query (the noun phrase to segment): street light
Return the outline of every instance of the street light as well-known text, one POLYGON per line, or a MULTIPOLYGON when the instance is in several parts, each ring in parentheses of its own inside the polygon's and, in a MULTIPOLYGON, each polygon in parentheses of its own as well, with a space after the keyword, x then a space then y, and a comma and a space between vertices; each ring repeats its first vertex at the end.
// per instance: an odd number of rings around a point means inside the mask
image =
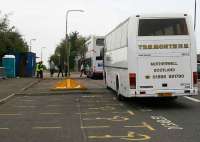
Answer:
MULTIPOLYGON (((68 33, 67 29, 68 21, 68 14, 71 12, 84 12, 84 10, 80 10, 78 9, 76 10, 67 10, 66 15, 66 48, 67 50, 68 48, 67 59, 67 64, 68 76, 70 76, 70 72, 69 63, 70 49, 70 48, 71 47, 67 48, 68 46, 68 33)), ((65 59, 64 60, 65 62, 65 59)), ((64 62, 63 63, 64 65, 64 62)))
POLYGON ((29 44, 30 48, 29 50, 31 53, 32 41, 36 41, 36 39, 34 38, 32 39, 30 39, 30 46, 29 44))
POLYGON ((47 47, 41 47, 41 60, 42 62, 43 54, 42 53, 42 49, 45 49, 47 47))

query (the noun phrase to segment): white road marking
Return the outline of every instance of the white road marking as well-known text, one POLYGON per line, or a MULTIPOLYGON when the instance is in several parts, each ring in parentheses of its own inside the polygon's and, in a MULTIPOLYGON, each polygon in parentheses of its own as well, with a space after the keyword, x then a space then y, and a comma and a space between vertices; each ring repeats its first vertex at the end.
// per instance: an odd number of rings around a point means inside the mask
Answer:
POLYGON ((200 100, 193 98, 192 97, 184 96, 184 98, 185 98, 192 101, 200 103, 200 100))
POLYGON ((12 94, 5 98, 0 100, 0 104, 1 103, 5 101, 14 96, 16 95, 13 93, 12 94))

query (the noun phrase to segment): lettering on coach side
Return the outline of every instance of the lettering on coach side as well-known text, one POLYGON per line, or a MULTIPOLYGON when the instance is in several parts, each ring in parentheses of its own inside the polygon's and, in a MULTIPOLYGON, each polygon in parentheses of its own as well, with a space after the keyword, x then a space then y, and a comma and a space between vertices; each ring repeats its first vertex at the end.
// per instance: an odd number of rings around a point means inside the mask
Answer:
POLYGON ((190 48, 190 47, 188 43, 183 43, 185 44, 142 44, 138 45, 139 49, 173 49, 186 48, 190 48))

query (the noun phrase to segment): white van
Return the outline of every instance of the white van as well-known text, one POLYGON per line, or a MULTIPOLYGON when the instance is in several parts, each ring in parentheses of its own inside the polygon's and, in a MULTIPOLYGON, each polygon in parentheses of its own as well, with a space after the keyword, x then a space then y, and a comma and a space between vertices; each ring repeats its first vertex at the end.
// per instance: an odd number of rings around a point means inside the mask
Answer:
POLYGON ((175 14, 171 15, 136 15, 131 17, 126 20, 105 36, 106 43, 104 57, 105 75, 105 79, 107 87, 111 88, 117 92, 119 98, 123 97, 168 97, 197 95, 197 63, 195 39, 191 18, 186 14, 175 14))

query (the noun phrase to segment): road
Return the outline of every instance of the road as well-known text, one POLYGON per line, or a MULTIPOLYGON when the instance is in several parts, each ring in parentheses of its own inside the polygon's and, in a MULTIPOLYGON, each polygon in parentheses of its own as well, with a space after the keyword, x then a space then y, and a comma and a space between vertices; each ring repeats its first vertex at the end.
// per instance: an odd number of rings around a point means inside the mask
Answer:
POLYGON ((147 99, 143 100, 139 99, 129 99, 121 102, 116 99, 112 91, 106 89, 102 81, 85 79, 76 79, 80 82, 85 83, 89 90, 92 90, 92 93, 84 92, 75 93, 53 92, 49 90, 57 80, 53 79, 48 79, 42 81, 20 94, 19 94, 4 104, 0 104, 0 138, 2 142, 127 142, 132 141, 161 142, 199 142, 200 138, 200 101, 200 96, 194 97, 196 99, 181 97, 174 101, 161 99, 147 99))

